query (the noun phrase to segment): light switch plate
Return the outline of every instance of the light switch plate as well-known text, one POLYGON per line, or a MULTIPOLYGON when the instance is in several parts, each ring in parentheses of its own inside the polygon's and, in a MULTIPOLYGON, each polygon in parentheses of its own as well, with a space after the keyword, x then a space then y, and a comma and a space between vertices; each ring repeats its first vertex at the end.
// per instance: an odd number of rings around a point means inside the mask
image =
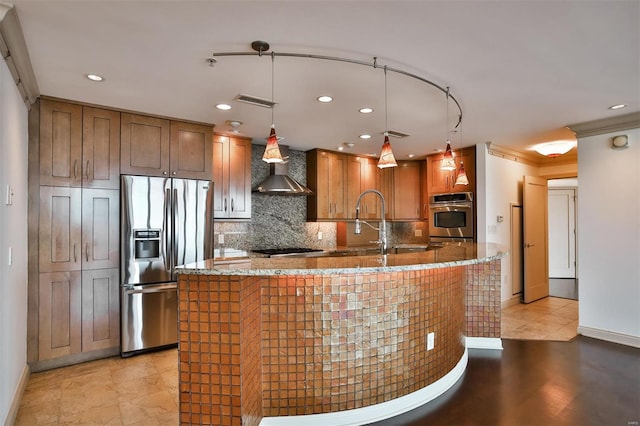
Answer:
POLYGON ((427 350, 431 350, 434 349, 435 343, 435 334, 434 332, 430 332, 427 336, 427 350))
POLYGON ((225 240, 225 235, 222 233, 221 232, 218 236, 218 243, 220 244, 224 244, 225 240))
POLYGON ((5 204, 8 205, 12 205, 13 191, 10 185, 8 184, 7 183, 6 190, 6 199, 5 204))

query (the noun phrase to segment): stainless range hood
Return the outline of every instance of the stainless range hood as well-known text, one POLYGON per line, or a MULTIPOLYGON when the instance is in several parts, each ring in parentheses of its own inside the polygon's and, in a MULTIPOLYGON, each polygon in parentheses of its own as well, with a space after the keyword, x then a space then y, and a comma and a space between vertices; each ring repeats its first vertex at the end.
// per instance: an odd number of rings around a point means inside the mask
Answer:
POLYGON ((308 195, 312 193, 310 189, 299 183, 288 175, 288 164, 289 160, 288 151, 288 147, 280 144, 279 146, 284 162, 279 164, 273 163, 269 164, 269 176, 262 181, 258 186, 253 189, 254 192, 275 195, 308 195))

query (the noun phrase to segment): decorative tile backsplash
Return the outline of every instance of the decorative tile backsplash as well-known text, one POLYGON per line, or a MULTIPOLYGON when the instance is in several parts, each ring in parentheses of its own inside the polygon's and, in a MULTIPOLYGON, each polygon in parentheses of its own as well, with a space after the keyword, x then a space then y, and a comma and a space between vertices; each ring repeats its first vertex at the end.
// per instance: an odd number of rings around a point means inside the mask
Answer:
MULTIPOLYGON (((334 249, 337 245, 337 224, 333 222, 306 222, 306 196, 269 195, 252 193, 252 217, 250 221, 216 221, 214 226, 216 250, 222 247, 246 250, 270 248, 305 247, 320 249, 334 249), (224 233, 224 245, 220 245, 218 237, 220 233, 224 233), (318 238, 320 232, 322 239, 318 238)), ((390 222, 387 226, 389 244, 408 243, 428 243, 427 222, 390 222), (421 236, 416 236, 416 230, 420 230, 421 236)), ((264 149, 264 145, 252 145, 252 188, 261 183, 269 175, 269 165, 261 160, 264 149)), ((306 186, 306 154, 301 151, 289 150, 289 176, 306 186)), ((346 245, 362 245, 355 236, 347 238, 346 245)), ((349 221, 346 225, 348 234, 353 234, 353 223, 349 221)), ((359 239, 368 243, 370 239, 366 237, 359 239)), ((373 226, 378 226, 378 222, 372 221, 373 226)))

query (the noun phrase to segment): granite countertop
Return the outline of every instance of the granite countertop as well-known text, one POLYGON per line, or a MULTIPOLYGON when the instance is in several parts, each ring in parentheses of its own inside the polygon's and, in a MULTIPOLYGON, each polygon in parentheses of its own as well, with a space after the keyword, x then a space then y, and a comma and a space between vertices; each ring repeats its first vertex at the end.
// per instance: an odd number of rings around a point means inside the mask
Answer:
POLYGON ((311 257, 242 258, 224 260, 210 259, 177 267, 177 274, 258 276, 281 275, 312 275, 369 272, 386 272, 427 269, 482 263, 505 257, 509 253, 501 246, 491 243, 458 243, 446 245, 439 249, 398 254, 379 255, 370 255, 311 257))

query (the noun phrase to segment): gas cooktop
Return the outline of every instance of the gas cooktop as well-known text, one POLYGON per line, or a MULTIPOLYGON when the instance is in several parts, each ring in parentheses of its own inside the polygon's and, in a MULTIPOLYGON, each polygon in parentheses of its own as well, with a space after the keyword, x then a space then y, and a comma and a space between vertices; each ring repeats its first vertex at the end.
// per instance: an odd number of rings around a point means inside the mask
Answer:
POLYGON ((264 249, 252 250, 256 253, 264 254, 270 256, 275 256, 293 254, 301 253, 318 252, 323 250, 318 249, 304 248, 275 248, 273 249, 264 249))

